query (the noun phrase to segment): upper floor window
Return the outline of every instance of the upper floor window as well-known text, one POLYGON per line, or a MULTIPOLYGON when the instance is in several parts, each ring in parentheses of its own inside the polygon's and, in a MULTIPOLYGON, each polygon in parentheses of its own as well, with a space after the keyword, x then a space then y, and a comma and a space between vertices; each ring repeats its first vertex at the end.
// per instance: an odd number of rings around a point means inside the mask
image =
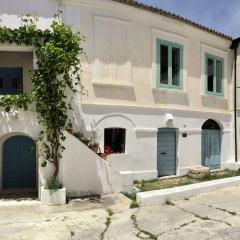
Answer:
POLYGON ((4 67, 0 67, 0 95, 13 94, 17 94, 22 93, 23 89, 23 73, 22 68, 8 67, 10 68, 4 67))
POLYGON ((183 46, 181 45, 166 41, 158 39, 157 40, 157 75, 156 73, 157 79, 157 87, 161 87, 174 88, 182 89, 183 67, 183 46))
POLYGON ((108 128, 104 130, 104 152, 109 154, 114 153, 125 153, 125 146, 126 134, 126 130, 122 128, 108 128))
POLYGON ((224 80, 223 82, 224 76, 224 59, 219 57, 208 54, 205 54, 205 73, 206 77, 205 81, 205 86, 206 94, 211 95, 216 95, 223 96, 224 94, 224 80))

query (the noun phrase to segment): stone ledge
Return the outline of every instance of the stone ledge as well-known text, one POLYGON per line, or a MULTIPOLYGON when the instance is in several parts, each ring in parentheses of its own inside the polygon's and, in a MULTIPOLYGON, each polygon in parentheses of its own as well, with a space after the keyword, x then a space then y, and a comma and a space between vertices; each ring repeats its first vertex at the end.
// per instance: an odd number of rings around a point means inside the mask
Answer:
POLYGON ((233 177, 205 182, 187 185, 168 189, 158 190, 146 192, 143 192, 137 193, 137 201, 140 205, 141 207, 157 205, 163 204, 168 200, 170 200, 168 201, 180 199, 192 197, 202 193, 212 192, 212 191, 227 187, 235 186, 239 184, 240 184, 240 176, 236 176, 238 177, 233 177))

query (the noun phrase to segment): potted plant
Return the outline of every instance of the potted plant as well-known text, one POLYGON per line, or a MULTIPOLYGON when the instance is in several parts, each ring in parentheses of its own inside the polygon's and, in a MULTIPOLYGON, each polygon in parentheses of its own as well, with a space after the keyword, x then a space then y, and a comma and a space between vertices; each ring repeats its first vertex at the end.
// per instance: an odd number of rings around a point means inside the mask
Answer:
POLYGON ((91 141, 88 146, 89 146, 90 149, 96 153, 98 152, 99 148, 99 143, 94 140, 91 140, 91 141))
POLYGON ((113 153, 111 147, 109 146, 105 146, 104 149, 104 153, 100 156, 105 160, 106 160, 108 155, 112 154, 113 153))
POLYGON ((81 131, 77 131, 79 132, 73 132, 73 135, 77 138, 87 146, 93 151, 96 153, 98 152, 99 148, 99 143, 93 138, 95 137, 89 137, 85 136, 83 132, 81 131))
POLYGON ((72 122, 69 122, 66 129, 70 134, 73 134, 73 127, 72 122))
POLYGON ((91 139, 85 136, 82 131, 77 131, 79 132, 73 132, 73 135, 77 138, 87 146, 89 146, 89 145, 91 141, 91 139))
POLYGON ((66 188, 63 188, 62 184, 56 179, 54 178, 52 178, 48 180, 46 186, 44 187, 43 185, 41 188, 41 199, 42 205, 49 206, 55 206, 62 205, 66 204, 66 188))

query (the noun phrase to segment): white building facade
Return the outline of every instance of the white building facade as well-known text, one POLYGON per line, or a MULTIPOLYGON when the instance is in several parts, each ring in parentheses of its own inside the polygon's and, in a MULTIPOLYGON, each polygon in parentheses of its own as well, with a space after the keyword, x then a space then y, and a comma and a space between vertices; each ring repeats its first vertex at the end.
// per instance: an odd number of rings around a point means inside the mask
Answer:
POLYGON ((96 131, 103 150, 106 143, 106 128, 125 129, 125 148, 119 153, 110 155, 108 159, 112 166, 122 171, 130 171, 135 179, 149 179, 167 175, 185 175, 191 166, 207 165, 212 169, 224 168, 235 163, 234 152, 233 109, 233 51, 229 49, 232 40, 227 37, 191 24, 168 14, 154 13, 151 8, 141 7, 137 4, 130 6, 124 1, 102 1, 104 4, 99 5, 99 1, 65 1, 80 12, 80 28, 82 33, 87 39, 85 47, 88 59, 84 65, 83 84, 90 93, 82 98, 82 107, 84 123, 87 131, 96 131))
MULTIPOLYGON (((123 190, 132 180, 151 179, 163 176, 185 175, 191 167, 205 165, 211 169, 236 168, 234 140, 234 52, 229 48, 232 42, 230 37, 160 10, 123 0, 106 0, 20 1, 15 0, 11 6, 4 0, 0 12, 2 25, 14 28, 20 26, 18 15, 29 12, 40 15, 39 28, 44 29, 48 28, 54 14, 61 9, 63 20, 72 25, 74 30, 79 30, 86 39, 84 47, 87 57, 82 59, 82 84, 89 94, 75 97, 74 104, 75 112, 72 118, 75 131, 82 130, 89 136, 95 135, 100 144, 100 149, 108 154, 106 162, 97 156, 71 136, 68 136, 67 144, 68 148, 64 154, 59 176, 70 194, 83 195, 94 193, 106 193, 123 190)), ((27 136, 35 141, 41 128, 38 124, 34 112, 24 112, 7 114, 2 110, 0 131, 1 159, 1 178, 0 185, 2 189, 15 183, 7 182, 11 175, 11 166, 6 167, 6 163, 15 146, 9 139, 15 136, 27 136)), ((29 47, 0 44, 0 90, 3 95, 10 90, 4 87, 5 82, 18 79, 15 89, 27 92, 31 90, 31 80, 27 73, 35 64, 34 49, 29 47)), ((35 184, 37 188, 43 184, 49 173, 41 169, 36 147, 35 167, 28 169, 36 171, 35 184)))

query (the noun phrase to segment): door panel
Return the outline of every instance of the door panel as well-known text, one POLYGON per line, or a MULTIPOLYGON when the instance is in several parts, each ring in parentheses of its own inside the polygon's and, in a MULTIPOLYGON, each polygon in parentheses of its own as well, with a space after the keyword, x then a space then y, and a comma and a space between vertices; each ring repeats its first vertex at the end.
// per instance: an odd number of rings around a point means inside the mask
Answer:
POLYGON ((3 158, 3 188, 36 188, 36 151, 35 142, 30 138, 23 136, 15 136, 10 138, 4 143, 3 158))
POLYGON ((220 164, 221 146, 221 132, 218 130, 206 130, 204 129, 202 133, 202 139, 203 137, 202 146, 202 165, 209 167, 211 169, 216 169, 220 168, 220 164))
POLYGON ((157 158, 158 176, 164 176, 175 175, 176 173, 176 130, 174 129, 160 129, 158 130, 157 141, 157 158))

